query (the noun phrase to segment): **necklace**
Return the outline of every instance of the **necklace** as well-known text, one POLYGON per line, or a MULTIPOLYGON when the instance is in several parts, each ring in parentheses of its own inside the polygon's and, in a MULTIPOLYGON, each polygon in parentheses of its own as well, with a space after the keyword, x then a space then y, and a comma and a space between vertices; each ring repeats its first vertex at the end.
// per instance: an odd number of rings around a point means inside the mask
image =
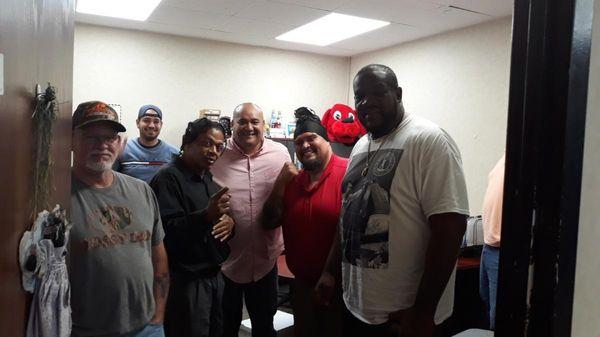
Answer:
POLYGON ((372 134, 368 135, 369 139, 368 146, 367 159, 365 168, 361 171, 361 175, 364 177, 368 174, 369 168, 369 166, 371 162, 376 156, 381 148, 385 145, 390 138, 393 138, 393 136, 400 127, 400 125, 404 119, 404 113, 402 117, 396 126, 385 135, 381 138, 385 138, 383 140, 375 152, 372 158, 370 156, 370 151, 372 138, 372 134))
POLYGON ((361 174, 364 178, 368 173, 369 169, 369 166, 371 162, 376 156, 382 147, 387 141, 390 137, 386 136, 386 137, 381 143, 371 158, 370 153, 371 143, 372 139, 370 135, 369 137, 368 150, 367 155, 367 159, 365 168, 362 170, 361 174))

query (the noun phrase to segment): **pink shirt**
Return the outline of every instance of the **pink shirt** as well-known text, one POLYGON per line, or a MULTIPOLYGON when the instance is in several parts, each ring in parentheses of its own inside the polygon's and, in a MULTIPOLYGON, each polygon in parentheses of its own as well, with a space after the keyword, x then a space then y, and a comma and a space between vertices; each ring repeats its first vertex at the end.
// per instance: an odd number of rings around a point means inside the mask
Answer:
POLYGON ((222 266, 222 270, 225 276, 238 283, 247 283, 259 280, 272 270, 278 257, 283 250, 283 239, 280 227, 273 230, 264 230, 257 221, 263 206, 284 163, 291 161, 287 148, 281 144, 265 138, 262 147, 257 153, 250 156, 246 155, 231 138, 227 142, 227 147, 224 153, 215 163, 211 170, 214 179, 219 185, 228 187, 231 195, 231 214, 235 222, 235 235, 229 242, 231 253, 229 257, 222 266))
POLYGON ((484 199, 482 213, 484 240, 485 244, 496 247, 500 247, 503 197, 504 179, 505 163, 505 156, 503 156, 489 174, 488 179, 488 185, 484 199))

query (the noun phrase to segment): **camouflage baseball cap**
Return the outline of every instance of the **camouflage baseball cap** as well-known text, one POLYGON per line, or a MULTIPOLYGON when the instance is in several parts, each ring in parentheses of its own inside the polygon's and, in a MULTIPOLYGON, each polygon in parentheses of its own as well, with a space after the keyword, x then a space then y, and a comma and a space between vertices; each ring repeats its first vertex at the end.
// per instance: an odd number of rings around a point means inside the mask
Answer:
POLYGON ((119 117, 115 110, 107 104, 99 101, 88 101, 78 105, 72 117, 72 128, 75 129, 84 127, 91 124, 100 122, 109 123, 119 132, 125 132, 126 128, 119 122, 119 117))

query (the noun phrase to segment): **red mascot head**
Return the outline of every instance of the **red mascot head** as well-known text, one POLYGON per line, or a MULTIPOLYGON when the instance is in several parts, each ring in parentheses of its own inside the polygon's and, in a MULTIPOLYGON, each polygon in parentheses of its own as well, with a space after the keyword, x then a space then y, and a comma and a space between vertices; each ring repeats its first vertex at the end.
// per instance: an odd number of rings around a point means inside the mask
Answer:
POLYGON ((334 106, 326 111, 322 118, 322 123, 325 127, 327 131, 329 140, 333 142, 338 142, 350 145, 355 143, 362 135, 366 134, 366 131, 358 119, 355 111, 349 106, 342 104, 335 104, 334 106))

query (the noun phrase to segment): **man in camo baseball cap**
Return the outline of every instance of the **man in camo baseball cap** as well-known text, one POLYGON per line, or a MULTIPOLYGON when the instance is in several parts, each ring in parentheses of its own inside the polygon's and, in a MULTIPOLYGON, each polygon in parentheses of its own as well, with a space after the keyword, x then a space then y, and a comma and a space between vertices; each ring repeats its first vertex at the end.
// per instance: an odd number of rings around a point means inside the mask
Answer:
POLYGON ((118 114, 114 109, 104 102, 98 101, 89 101, 79 104, 74 113, 72 119, 72 129, 78 129, 94 123, 99 123, 99 122, 111 124, 118 132, 125 132, 126 128, 120 123, 118 114))

